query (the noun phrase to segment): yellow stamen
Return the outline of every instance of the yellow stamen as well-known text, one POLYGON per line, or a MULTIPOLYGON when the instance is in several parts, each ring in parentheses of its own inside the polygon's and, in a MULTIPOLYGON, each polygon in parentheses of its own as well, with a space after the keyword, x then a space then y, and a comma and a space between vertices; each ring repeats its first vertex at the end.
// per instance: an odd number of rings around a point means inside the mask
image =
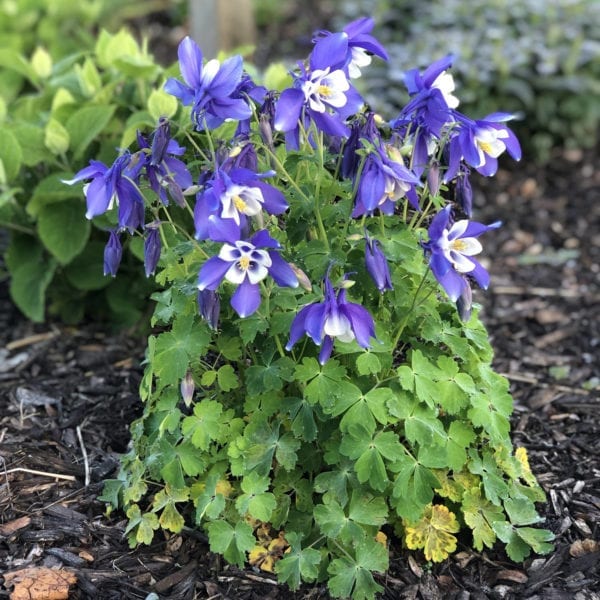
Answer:
POLYGON ((492 153, 492 147, 490 143, 489 142, 477 141, 478 145, 484 153, 488 154, 488 155, 492 153))
POLYGON ((237 264, 238 268, 243 271, 247 271, 250 266, 251 262, 250 258, 246 256, 242 256, 239 260, 237 264))
POLYGON ((233 203, 235 207, 238 211, 242 212, 246 209, 247 205, 247 203, 238 195, 234 195, 232 198, 233 203))
POLYGON ((457 239, 453 241, 452 241, 450 245, 451 249, 456 250, 454 251, 460 252, 464 251, 467 247, 467 244, 461 239, 457 239))
POLYGON ((325 97, 327 98, 332 96, 334 94, 333 93, 330 87, 326 85, 319 85, 318 89, 317 91, 320 96, 325 97))

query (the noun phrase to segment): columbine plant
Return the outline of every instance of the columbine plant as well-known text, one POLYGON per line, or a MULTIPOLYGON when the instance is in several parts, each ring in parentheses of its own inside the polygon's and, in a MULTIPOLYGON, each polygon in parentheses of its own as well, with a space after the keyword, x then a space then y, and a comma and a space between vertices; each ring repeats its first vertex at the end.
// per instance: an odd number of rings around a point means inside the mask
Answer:
POLYGON ((87 182, 88 218, 108 212, 116 226, 108 234, 104 272, 114 275, 121 255, 121 237, 144 236, 145 269, 159 284, 141 391, 145 412, 132 426, 132 451, 123 458, 121 475, 108 483, 103 498, 127 511, 130 544, 149 543, 158 528, 178 533, 186 522, 207 532, 211 549, 231 561, 273 571, 294 589, 304 582, 326 580, 334 597, 372 598, 380 588, 375 575, 388 569, 388 543, 423 550, 426 561, 441 561, 457 548, 458 538, 480 550, 501 540, 513 560, 550 549, 550 532, 530 527, 539 520, 533 504, 545 498, 530 469, 524 448, 513 449, 508 432, 512 403, 506 380, 491 369, 492 351, 472 300, 472 287, 486 288, 490 277, 476 257, 482 252, 481 235, 499 226, 471 221, 470 169, 491 176, 503 149, 519 159, 519 146, 502 113, 474 121, 458 112, 449 56, 422 71, 407 71, 408 105, 389 123, 366 109, 352 81, 372 59, 388 57, 372 34, 372 19, 358 19, 339 33, 319 32, 311 56, 292 72, 291 87, 275 91, 256 85, 243 70, 241 57, 203 64, 201 51, 189 37, 180 44, 179 59, 183 82, 171 78, 164 88, 192 109, 177 122, 161 121, 152 136, 138 135, 139 149, 124 151, 110 167, 94 161, 72 179, 87 182))

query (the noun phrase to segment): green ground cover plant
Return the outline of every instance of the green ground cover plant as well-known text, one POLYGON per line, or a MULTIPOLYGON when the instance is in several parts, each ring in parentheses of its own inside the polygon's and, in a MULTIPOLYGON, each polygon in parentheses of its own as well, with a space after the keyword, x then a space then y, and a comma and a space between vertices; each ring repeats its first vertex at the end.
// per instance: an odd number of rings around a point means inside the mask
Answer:
POLYGON ((375 11, 383 25, 381 36, 393 61, 389 69, 380 68, 369 75, 369 97, 386 100, 386 110, 397 110, 406 100, 401 84, 403 64, 427 65, 441 55, 450 52, 457 56, 454 74, 461 91, 461 100, 472 114, 486 114, 499 106, 519 116, 514 125, 528 156, 540 162, 546 161, 553 149, 559 147, 592 148, 597 144, 600 121, 600 15, 594 0, 562 0, 550 3, 543 0, 450 0, 427 2, 371 0, 357 0, 340 8, 351 12, 360 6, 375 11))
POLYGON ((507 381, 491 368, 492 350, 472 294, 472 284, 486 289, 490 275, 475 257, 483 250, 479 238, 501 226, 473 221, 469 176, 493 176, 503 151, 519 160, 522 151, 504 112, 473 119, 460 112, 451 73, 452 57, 444 55, 424 70, 406 70, 407 104, 389 121, 368 110, 354 83, 371 61, 388 59, 387 51, 371 33, 373 20, 365 17, 348 24, 340 33, 318 32, 311 55, 288 76, 275 66, 259 86, 245 70, 241 56, 205 62, 200 48, 188 37, 179 44, 180 78, 170 78, 160 92, 192 109, 166 110, 152 130, 144 122, 112 162, 101 153, 66 181, 77 194, 83 181, 88 219, 105 227, 104 274, 115 276, 122 265, 124 244, 138 243, 145 270, 158 284, 140 392, 145 412, 131 425, 132 444, 117 478, 107 482, 102 499, 127 515, 129 544, 150 543, 158 529, 177 533, 187 524, 205 531, 212 551, 241 566, 247 563, 274 573, 294 590, 303 582, 326 581, 333 597, 372 598, 381 588, 373 574, 387 571, 389 540, 423 553, 425 561, 442 561, 456 550, 459 538, 480 551, 501 541, 514 561, 551 550, 552 533, 541 528, 535 505, 545 497, 529 467, 525 449, 513 447, 510 437, 512 402, 507 381))

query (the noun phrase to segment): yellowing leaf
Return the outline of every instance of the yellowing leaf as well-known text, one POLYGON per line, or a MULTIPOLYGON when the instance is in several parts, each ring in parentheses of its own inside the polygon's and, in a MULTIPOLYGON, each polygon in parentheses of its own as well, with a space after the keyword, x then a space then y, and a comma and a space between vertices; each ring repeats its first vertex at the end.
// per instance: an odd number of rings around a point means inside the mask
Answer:
POLYGON ((232 485, 226 479, 222 479, 217 482, 215 489, 216 494, 222 494, 225 498, 229 497, 233 489, 232 485))
POLYGON ((253 566, 258 566, 262 570, 272 573, 274 564, 273 558, 269 554, 269 550, 262 546, 255 546, 249 553, 249 563, 253 566))
POLYGON ((518 447, 515 451, 515 457, 520 464, 522 469, 521 473, 521 477, 529 486, 533 487, 537 487, 537 482, 535 477, 531 470, 529 463, 527 451, 525 447, 518 447))
POLYGON ((261 544, 254 547, 249 553, 248 561, 252 566, 257 566, 262 570, 270 573, 274 573, 274 566, 276 562, 280 560, 289 549, 289 544, 281 531, 276 539, 271 539, 265 535, 262 536, 261 544))
POLYGON ((387 548, 387 543, 388 539, 386 534, 379 530, 375 536, 375 541, 380 544, 386 548, 387 548))
POLYGON ((424 549, 425 558, 429 561, 440 562, 446 559, 457 548, 457 538, 451 533, 455 533, 460 529, 454 514, 446 507, 442 505, 429 505, 425 510, 422 518, 415 523, 406 523, 406 544, 409 549, 424 549))

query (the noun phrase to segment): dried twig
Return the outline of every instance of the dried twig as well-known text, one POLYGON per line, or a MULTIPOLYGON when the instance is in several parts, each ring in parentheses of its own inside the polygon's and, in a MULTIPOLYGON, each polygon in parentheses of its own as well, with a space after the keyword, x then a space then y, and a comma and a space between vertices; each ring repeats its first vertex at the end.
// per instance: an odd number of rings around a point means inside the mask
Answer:
POLYGON ((18 467, 6 470, 5 468, 2 472, 6 477, 9 473, 20 472, 37 475, 59 479, 71 481, 76 481, 76 477, 71 475, 66 475, 55 473, 40 471, 21 467, 18 467))
POLYGON ((80 426, 78 425, 76 428, 77 437, 81 448, 84 464, 84 468, 85 478, 84 482, 85 488, 89 486, 91 480, 90 475, 90 470, 88 456, 87 451, 84 444, 80 426))
POLYGON ((54 330, 48 332, 27 336, 18 340, 15 340, 5 345, 6 349, 10 351, 27 346, 35 344, 39 342, 50 340, 59 335, 59 331, 54 330))

